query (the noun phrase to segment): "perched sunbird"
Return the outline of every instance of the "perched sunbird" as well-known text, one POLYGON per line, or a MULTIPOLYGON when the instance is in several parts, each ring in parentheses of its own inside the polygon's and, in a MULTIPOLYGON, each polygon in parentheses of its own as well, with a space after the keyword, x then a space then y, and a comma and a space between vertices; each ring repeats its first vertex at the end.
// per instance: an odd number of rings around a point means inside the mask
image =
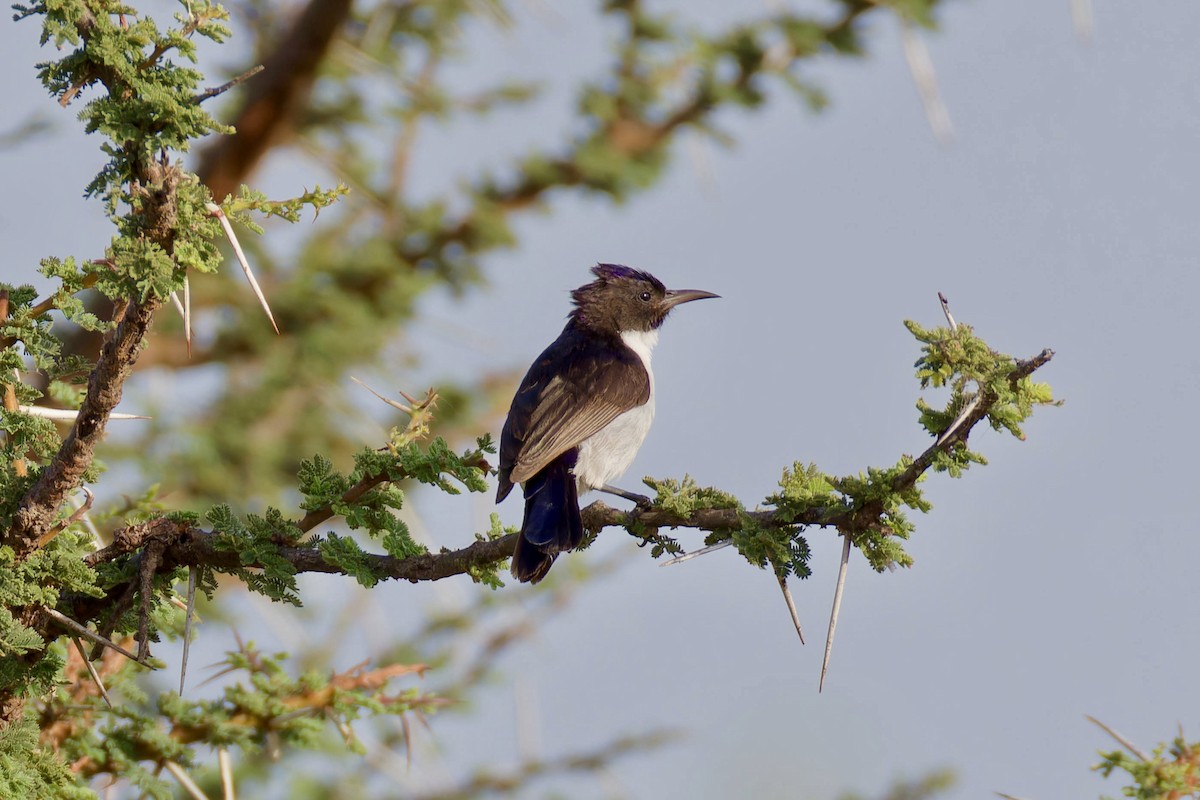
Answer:
POLYGON ((515 484, 523 484, 525 512, 512 563, 512 573, 519 581, 536 583, 546 575, 558 553, 579 547, 583 534, 578 497, 589 490, 600 490, 631 499, 639 497, 609 485, 630 466, 650 427, 655 407, 651 354, 666 316, 679 304, 719 296, 702 290, 669 290, 651 274, 621 265, 599 264, 591 270, 597 279, 571 292, 574 307, 561 334, 533 363, 516 392, 501 437, 497 502, 503 501, 515 484))

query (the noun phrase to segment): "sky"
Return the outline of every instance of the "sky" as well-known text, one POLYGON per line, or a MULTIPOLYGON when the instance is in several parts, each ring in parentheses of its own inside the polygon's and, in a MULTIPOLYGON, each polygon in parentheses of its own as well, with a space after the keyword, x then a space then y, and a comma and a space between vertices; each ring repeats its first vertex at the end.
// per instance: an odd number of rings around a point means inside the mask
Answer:
MULTIPOLYGON (((792 584, 809 645, 800 646, 772 577, 751 568, 729 549, 663 570, 639 551, 614 575, 592 585, 502 664, 506 672, 470 716, 435 717, 427 753, 440 764, 413 767, 414 786, 481 759, 502 763, 516 758, 513 705, 533 697, 544 755, 587 749, 618 734, 667 725, 686 732, 676 745, 619 762, 605 785, 570 783, 571 796, 829 798, 846 789, 878 794, 891 780, 946 766, 958 772, 954 800, 1004 792, 1031 800, 1120 794, 1088 768, 1114 744, 1084 717, 1094 715, 1146 748, 1183 730, 1200 737, 1195 672, 1200 632, 1189 610, 1196 604, 1195 402, 1200 386, 1200 357, 1195 355, 1200 147, 1200 12, 1181 0, 1142 5, 1096 2, 1093 41, 1075 35, 1068 1, 948 3, 938 33, 924 34, 956 135, 947 147, 932 138, 904 59, 894 20, 872 24, 866 61, 824 61, 814 69, 833 105, 817 116, 782 96, 760 114, 722 118, 738 142, 731 150, 689 141, 663 183, 619 209, 577 198, 520 224, 521 248, 487 259, 488 287, 464 299, 430 296, 408 339, 448 379, 503 365, 521 369, 559 332, 572 290, 597 260, 648 268, 670 286, 708 289, 723 298, 682 307, 668 320, 655 353, 657 421, 623 485, 636 489, 640 476, 690 476, 754 503, 774 490, 782 468, 800 460, 839 474, 886 464, 929 443, 916 422, 915 344, 901 322, 941 323, 937 292, 995 348, 1025 358, 1050 346, 1057 355, 1040 373, 1066 405, 1037 411, 1022 442, 980 428, 971 441, 992 462, 958 480, 933 475, 926 486, 935 509, 915 520, 914 568, 875 575, 857 553, 852 558, 829 678, 821 694, 816 689, 839 552, 835 534, 811 530, 813 578, 792 584)), ((527 6, 506 36, 478 33, 479 65, 462 81, 562 67, 538 113, 503 119, 486 142, 455 131, 434 140, 413 177, 435 187, 462 168, 463 153, 482 159, 519 150, 538 131, 564 124, 571 81, 601 63, 603 36, 585 14, 527 6)), ((29 280, 49 241, 63 254, 89 252, 110 233, 76 198, 97 158, 65 129, 0 156, 8 191, 0 199, 0 233, 7 243, 3 280, 29 280)), ((492 510, 486 499, 461 498, 451 507, 429 498, 420 513, 436 545, 462 546, 492 510)), ((49 109, 30 73, 32 26, 0 25, 0 52, 16 106, 49 109)), ((479 589, 463 580, 450 586, 388 586, 380 596, 388 608, 460 603, 479 589)), ((634 547, 611 529, 587 556, 597 560, 634 547)), ((307 184, 298 162, 273 164, 269 178, 307 184)), ((731 12, 706 2, 691 12, 711 24, 731 12)), ((519 501, 499 507, 506 524, 519 523, 519 501)))

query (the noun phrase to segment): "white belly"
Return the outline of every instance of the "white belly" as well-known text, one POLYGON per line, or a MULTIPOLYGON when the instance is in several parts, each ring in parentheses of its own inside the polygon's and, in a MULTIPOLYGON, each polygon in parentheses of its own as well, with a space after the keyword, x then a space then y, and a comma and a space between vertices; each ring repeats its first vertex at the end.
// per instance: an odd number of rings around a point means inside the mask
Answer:
POLYGON ((621 334, 622 340, 642 361, 648 373, 650 390, 648 402, 622 414, 606 427, 580 444, 578 458, 574 471, 577 481, 577 489, 580 494, 604 486, 624 473, 634 459, 650 428, 655 413, 654 380, 651 364, 651 353, 658 339, 658 330, 625 332, 621 334))
POLYGON ((622 414, 602 430, 580 444, 577 462, 574 470, 579 494, 604 486, 624 473, 634 459, 650 428, 653 419, 655 407, 654 398, 652 393, 647 403, 622 414))

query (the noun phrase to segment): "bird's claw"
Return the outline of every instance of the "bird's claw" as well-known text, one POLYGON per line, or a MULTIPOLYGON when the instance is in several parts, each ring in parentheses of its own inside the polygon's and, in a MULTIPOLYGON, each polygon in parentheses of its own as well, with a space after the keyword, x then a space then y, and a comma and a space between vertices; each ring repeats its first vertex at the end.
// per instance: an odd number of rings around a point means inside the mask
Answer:
POLYGON ((653 509, 653 500, 647 496, 632 493, 626 498, 635 503, 635 510, 640 513, 649 511, 653 509))
POLYGON ((653 509, 653 502, 651 498, 607 484, 599 488, 600 491, 620 497, 635 504, 635 513, 640 513, 653 509))

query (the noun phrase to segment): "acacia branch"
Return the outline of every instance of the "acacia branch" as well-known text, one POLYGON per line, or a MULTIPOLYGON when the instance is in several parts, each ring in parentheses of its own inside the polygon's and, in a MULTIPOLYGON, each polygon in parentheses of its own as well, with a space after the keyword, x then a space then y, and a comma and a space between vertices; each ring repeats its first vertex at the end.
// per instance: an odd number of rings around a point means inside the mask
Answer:
MULTIPOLYGON (((931 465, 939 452, 946 452, 959 443, 965 443, 973 427, 987 416, 998 398, 992 393, 981 389, 981 400, 972 411, 961 420, 956 428, 927 449, 903 472, 896 477, 892 487, 894 491, 900 491, 914 486, 917 480, 931 465)), ((1019 382, 1050 361, 1054 355, 1054 350, 1044 349, 1041 353, 1027 360, 1017 362, 1008 376, 1009 383, 1015 389, 1019 382)))
POLYGON ((124 383, 131 373, 155 313, 162 301, 152 297, 131 303, 111 338, 104 344, 95 367, 89 377, 88 389, 71 430, 56 455, 21 501, 5 540, 21 557, 32 551, 41 535, 52 528, 59 509, 68 495, 78 487, 84 473, 93 461, 95 448, 103 436, 109 416, 121 400, 124 383))
MULTIPOLYGON (((733 532, 742 528, 748 520, 764 530, 809 526, 831 528, 850 536, 866 531, 886 531, 881 508, 848 504, 833 507, 819 506, 792 511, 777 509, 746 511, 735 508, 699 508, 684 516, 660 508, 624 510, 596 501, 581 510, 584 528, 595 533, 609 527, 621 527, 642 538, 652 535, 638 532, 664 527, 733 532)), ((111 545, 84 558, 91 568, 148 548, 162 554, 154 568, 160 572, 182 567, 206 567, 221 571, 262 568, 262 564, 242 562, 240 555, 219 541, 220 532, 209 531, 187 522, 161 518, 118 530, 111 545)), ((517 535, 511 534, 494 539, 477 541, 463 548, 400 558, 382 554, 364 555, 372 573, 380 577, 414 582, 438 580, 493 566, 511 555, 517 535)), ((932 466, 938 451, 945 451, 966 440, 971 429, 985 418, 999 398, 989 392, 954 434, 929 447, 893 482, 893 491, 908 490, 932 466)), ((289 563, 296 573, 348 574, 343 567, 327 562, 315 546, 281 544, 275 554, 289 563)), ((106 600, 81 599, 72 610, 76 619, 89 619, 130 589, 129 584, 112 587, 106 600)), ((1015 364, 1007 378, 1016 384, 1052 359, 1054 352, 1045 349, 1035 357, 1015 364)), ((386 479, 370 475, 343 495, 349 503, 386 479)), ((308 514, 300 524, 306 531, 334 516, 328 506, 308 514)))

